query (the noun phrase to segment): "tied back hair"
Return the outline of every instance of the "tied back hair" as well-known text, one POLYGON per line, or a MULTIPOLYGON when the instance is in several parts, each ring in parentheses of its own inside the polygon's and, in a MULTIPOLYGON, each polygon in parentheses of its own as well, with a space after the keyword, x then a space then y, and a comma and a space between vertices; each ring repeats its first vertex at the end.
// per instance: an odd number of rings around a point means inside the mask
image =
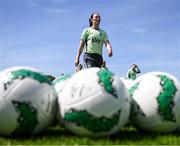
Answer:
POLYGON ((92 25, 92 23, 91 19, 92 19, 94 14, 96 14, 101 15, 97 12, 93 12, 90 17, 89 20, 89 27, 93 26, 92 25))

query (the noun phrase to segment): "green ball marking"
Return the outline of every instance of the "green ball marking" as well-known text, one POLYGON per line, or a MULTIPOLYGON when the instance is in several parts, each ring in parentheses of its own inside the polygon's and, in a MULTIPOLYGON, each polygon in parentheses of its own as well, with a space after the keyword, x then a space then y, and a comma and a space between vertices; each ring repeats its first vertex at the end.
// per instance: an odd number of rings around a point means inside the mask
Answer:
POLYGON ((139 86, 139 82, 137 83, 136 83, 130 88, 128 90, 129 95, 132 97, 135 91, 136 90, 137 90, 139 86))
POLYGON ((120 110, 118 111, 109 118, 103 116, 101 117, 95 117, 89 113, 85 110, 78 111, 73 109, 72 110, 66 113, 65 112, 64 121, 65 121, 73 123, 77 125, 78 126, 84 127, 90 131, 94 133, 97 133, 109 131, 118 124, 121 112, 120 110))
POLYGON ((31 103, 17 101, 13 100, 12 103, 16 110, 19 114, 17 121, 18 121, 18 126, 13 133, 13 135, 32 134, 33 133, 35 129, 38 124, 37 114, 37 110, 33 107, 29 104, 31 103))
POLYGON ((34 71, 23 69, 22 69, 15 71, 11 72, 11 79, 13 79, 24 78, 29 77, 40 82, 40 83, 44 83, 51 84, 51 81, 45 76, 40 73, 34 71))
POLYGON ((99 77, 99 83, 102 85, 106 92, 107 92, 117 98, 116 90, 115 89, 112 85, 113 79, 114 74, 111 72, 105 69, 100 69, 102 70, 99 70, 97 74, 99 77))
POLYGON ((64 75, 59 77, 53 81, 53 84, 57 84, 56 83, 64 81, 70 78, 72 76, 68 75, 64 75))
POLYGON ((174 96, 177 91, 177 89, 174 83, 171 79, 164 75, 159 75, 158 77, 161 79, 160 84, 162 88, 162 90, 157 98, 157 101, 159 105, 158 110, 159 114, 160 114, 162 119, 166 121, 170 121, 174 122, 176 121, 175 116, 173 111, 174 103, 174 96))

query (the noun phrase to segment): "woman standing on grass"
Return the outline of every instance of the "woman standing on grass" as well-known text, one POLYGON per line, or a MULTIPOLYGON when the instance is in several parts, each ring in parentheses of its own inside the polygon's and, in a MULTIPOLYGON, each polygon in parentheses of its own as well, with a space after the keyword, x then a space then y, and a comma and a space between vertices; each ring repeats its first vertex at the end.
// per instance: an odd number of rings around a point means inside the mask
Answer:
POLYGON ((90 27, 86 28, 82 33, 80 43, 75 60, 75 66, 79 66, 79 62, 80 56, 84 48, 84 46, 86 46, 84 56, 84 64, 85 68, 96 67, 101 67, 103 63, 103 59, 102 54, 103 43, 104 43, 106 47, 108 52, 108 56, 110 57, 113 55, 112 48, 112 47, 108 39, 107 35, 105 31, 99 28, 100 23, 101 19, 100 14, 97 12, 93 12, 95 13, 92 13, 89 19, 89 21, 90 27))

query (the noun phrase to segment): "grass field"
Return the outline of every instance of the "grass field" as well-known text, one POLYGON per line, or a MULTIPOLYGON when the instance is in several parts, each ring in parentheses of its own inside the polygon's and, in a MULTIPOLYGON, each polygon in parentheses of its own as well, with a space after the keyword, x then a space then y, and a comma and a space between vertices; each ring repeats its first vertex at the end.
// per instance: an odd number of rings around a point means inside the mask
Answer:
POLYGON ((180 145, 180 133, 162 134, 143 133, 138 131, 133 127, 125 127, 120 130, 119 134, 111 137, 94 138, 92 137, 83 137, 77 136, 69 132, 63 128, 59 126, 55 126, 48 129, 39 135, 30 137, 5 137, 1 136, 0 139, 0 145, 52 145, 180 145))

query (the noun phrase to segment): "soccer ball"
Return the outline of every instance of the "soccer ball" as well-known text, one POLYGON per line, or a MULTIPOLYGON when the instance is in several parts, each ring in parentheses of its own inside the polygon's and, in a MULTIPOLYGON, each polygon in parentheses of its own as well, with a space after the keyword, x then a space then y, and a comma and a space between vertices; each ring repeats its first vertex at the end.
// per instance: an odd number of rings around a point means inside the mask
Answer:
POLYGON ((71 77, 65 85, 59 97, 60 111, 63 122, 68 129, 73 132, 79 135, 94 136, 102 136, 111 135, 117 133, 120 129, 122 127, 128 122, 130 113, 130 99, 127 90, 122 82, 119 77, 115 75, 109 71, 105 69, 93 68, 84 69, 78 72, 71 76, 71 77))
POLYGON ((52 82, 55 89, 58 95, 62 90, 63 90, 64 86, 71 76, 72 75, 64 74, 66 75, 62 75, 57 78, 52 82))
POLYGON ((129 89, 133 84, 133 82, 134 80, 123 77, 120 78, 123 83, 124 83, 127 89, 129 89))
MULTIPOLYGON (((52 82, 58 96, 58 100, 60 97, 61 99, 60 94, 62 91, 65 85, 69 79, 70 79, 71 75, 65 74, 63 75, 62 75, 58 77, 52 82)), ((58 109, 56 115, 56 119, 59 121, 61 121, 60 112, 59 113, 60 110, 59 103, 57 109, 58 109)))
POLYGON ((27 67, 13 67, 5 70, 0 73, 0 134, 5 135, 21 135, 28 134, 26 135, 36 134, 40 132, 44 129, 51 123, 54 118, 54 116, 57 104, 57 96, 55 91, 50 81, 47 77, 39 72, 35 69, 27 67))
POLYGON ((137 78, 132 87, 128 90, 133 100, 132 113, 132 118, 133 122, 136 126, 138 129, 151 132, 162 133, 166 133, 174 131, 178 126, 178 123, 180 119, 180 116, 178 116, 179 111, 180 107, 180 84, 177 78, 170 74, 163 72, 149 72, 137 78))

